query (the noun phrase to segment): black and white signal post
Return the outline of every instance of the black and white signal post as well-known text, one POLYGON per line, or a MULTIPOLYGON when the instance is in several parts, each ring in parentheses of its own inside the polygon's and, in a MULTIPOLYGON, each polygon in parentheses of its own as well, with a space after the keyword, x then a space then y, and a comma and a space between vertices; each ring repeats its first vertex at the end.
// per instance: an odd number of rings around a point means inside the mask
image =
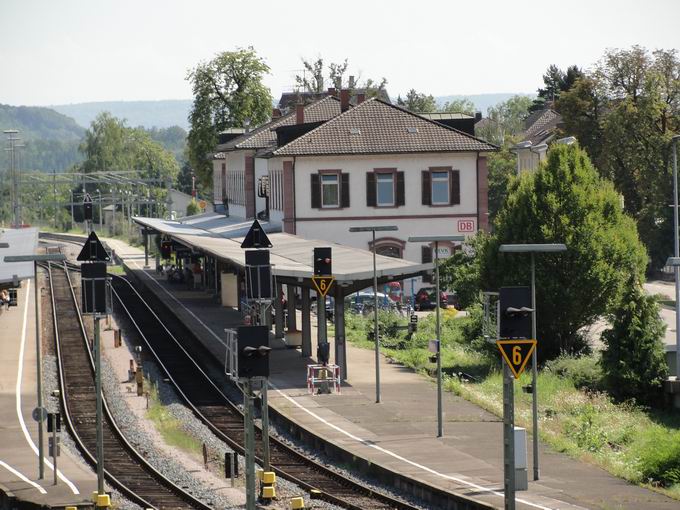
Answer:
POLYGON ((91 196, 87 192, 84 197, 83 204, 83 216, 85 224, 85 230, 89 235, 93 230, 92 224, 93 218, 93 205, 91 196))
MULTIPOLYGON (((270 467, 268 405, 267 394, 269 371, 269 329, 266 317, 270 312, 273 299, 280 299, 280 296, 275 296, 269 252, 272 245, 258 221, 256 219, 240 247, 250 250, 245 252, 246 272, 245 270, 247 312, 250 316, 250 324, 239 327, 236 331, 227 329, 227 371, 233 381, 243 388, 244 400, 244 416, 247 510, 254 510, 256 501, 255 492, 255 461, 254 402, 256 387, 260 388, 262 420, 263 460, 263 475, 274 476, 270 467)), ((270 499, 276 495, 273 482, 265 487, 261 484, 260 497, 270 499)))
MULTIPOLYGON (((504 431, 503 437, 504 445, 504 478, 505 510, 515 510, 515 490, 526 490, 527 481, 526 464, 526 455, 522 461, 525 466, 517 466, 515 446, 521 443, 516 440, 516 434, 524 430, 516 431, 514 425, 514 380, 520 377, 524 370, 536 347, 536 340, 532 338, 532 317, 534 310, 531 306, 531 291, 529 287, 501 287, 500 292, 500 325, 499 338, 496 343, 504 360, 503 391, 504 431)), ((519 438, 523 438, 526 446, 526 438, 520 434, 519 438)))
POLYGON ((111 259, 93 230, 92 230, 76 260, 83 262, 81 266, 81 282, 82 300, 81 307, 83 315, 92 315, 94 320, 94 345, 96 400, 97 478, 97 492, 102 499, 106 498, 104 487, 103 417, 102 412, 101 344, 100 337, 100 319, 111 313, 111 295, 110 280, 107 275, 107 263, 111 259))

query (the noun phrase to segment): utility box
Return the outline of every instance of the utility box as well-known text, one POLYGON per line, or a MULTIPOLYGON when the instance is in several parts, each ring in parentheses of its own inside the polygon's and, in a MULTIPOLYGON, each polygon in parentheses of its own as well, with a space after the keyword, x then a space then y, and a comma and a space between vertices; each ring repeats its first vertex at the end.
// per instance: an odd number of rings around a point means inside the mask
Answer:
POLYGON ((514 443, 515 465, 515 491, 523 491, 528 490, 528 474, 527 451, 527 434, 525 428, 518 427, 514 427, 514 443))

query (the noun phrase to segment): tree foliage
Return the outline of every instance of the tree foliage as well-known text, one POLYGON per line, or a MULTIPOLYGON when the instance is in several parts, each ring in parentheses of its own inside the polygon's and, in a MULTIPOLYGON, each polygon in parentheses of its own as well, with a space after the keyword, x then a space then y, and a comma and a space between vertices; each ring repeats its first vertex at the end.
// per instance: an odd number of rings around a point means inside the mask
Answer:
POLYGON ((555 103, 560 97, 562 93, 570 90, 577 80, 583 76, 582 70, 576 65, 569 66, 566 71, 562 71, 557 65, 550 65, 543 76, 544 87, 537 89, 538 96, 529 107, 529 111, 537 111, 555 103))
POLYGON ((563 352, 578 353, 586 348, 584 330, 604 314, 613 310, 632 275, 638 278, 642 276, 646 262, 646 251, 638 239, 635 223, 621 211, 620 198, 610 182, 600 177, 583 150, 576 146, 560 146, 550 149, 546 163, 535 172, 511 179, 509 195, 495 221, 494 235, 478 237, 474 245, 475 256, 450 269, 452 287, 458 291, 459 287, 475 288, 474 281, 478 276, 477 289, 494 290, 506 285, 528 285, 530 281, 530 255, 499 253, 499 245, 507 243, 565 243, 569 250, 564 254, 536 254, 536 269, 537 323, 542 359, 551 359, 563 352))
POLYGON ((487 109, 487 119, 479 129, 476 134, 480 137, 490 142, 500 146, 507 145, 515 140, 511 137, 515 137, 524 131, 524 121, 528 114, 528 109, 532 101, 528 96, 515 95, 507 100, 487 109))
POLYGON ((650 53, 638 45, 626 50, 608 50, 592 72, 577 80, 572 88, 560 96, 557 106, 563 117, 565 134, 577 136, 604 177, 611 179, 624 198, 625 210, 637 220, 640 236, 650 252, 652 267, 659 268, 671 251, 672 233, 672 210, 667 207, 672 201, 669 142, 673 135, 680 132, 680 59, 676 50, 660 50, 650 53))
POLYGON ((252 47, 217 54, 212 60, 200 63, 188 72, 187 79, 191 82, 194 101, 189 115, 190 129, 188 137, 188 153, 190 162, 202 184, 209 187, 212 183, 212 165, 208 155, 213 152, 217 144, 219 132, 231 127, 242 127, 247 118, 251 125, 259 125, 270 118, 272 101, 270 90, 263 83, 264 75, 270 72, 269 66, 260 58, 252 47))
POLYGON ((299 91, 314 94, 324 94, 329 86, 338 90, 347 88, 352 94, 357 89, 362 89, 368 98, 377 97, 385 93, 387 82, 386 78, 376 80, 369 78, 364 81, 358 73, 352 82, 348 77, 349 62, 346 57, 342 62, 324 64, 324 59, 319 56, 314 60, 302 59, 304 69, 302 74, 295 75, 296 86, 299 91))
POLYGON ((161 144, 151 139, 149 133, 142 128, 131 128, 126 126, 125 121, 116 118, 105 112, 97 116, 85 133, 80 149, 85 158, 80 167, 81 172, 137 170, 142 177, 174 180, 179 170, 178 164, 172 153, 164 149, 161 144))
POLYGON ((471 100, 466 98, 456 99, 451 101, 447 101, 444 105, 441 111, 449 113, 461 113, 469 115, 474 116, 476 109, 475 104, 471 100))
POLYGON ((612 327, 603 333, 602 338, 606 346, 602 353, 601 363, 605 373, 605 380, 609 393, 617 399, 624 400, 633 398, 642 403, 657 403, 660 399, 661 389, 668 372, 663 342, 666 326, 659 314, 659 307, 654 297, 645 294, 639 282, 634 281, 629 284, 615 313, 612 327))
POLYGON ((403 99, 400 94, 397 99, 397 104, 413 112, 418 112, 429 113, 437 111, 437 104, 433 95, 418 92, 414 89, 410 89, 403 99))

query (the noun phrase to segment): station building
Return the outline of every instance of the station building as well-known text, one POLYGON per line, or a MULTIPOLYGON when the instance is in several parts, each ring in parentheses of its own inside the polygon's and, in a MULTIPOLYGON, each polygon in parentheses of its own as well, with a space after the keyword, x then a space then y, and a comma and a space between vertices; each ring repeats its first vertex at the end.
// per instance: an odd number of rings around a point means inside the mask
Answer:
MULTIPOLYGON (((424 263, 432 262, 432 247, 424 244, 407 243, 408 237, 418 235, 469 235, 488 228, 488 180, 487 155, 498 147, 471 135, 376 98, 366 100, 361 93, 352 105, 349 91, 343 89, 337 98, 332 88, 329 95, 305 105, 299 104, 282 116, 275 115, 269 123, 225 141, 215 149, 213 183, 215 205, 233 217, 263 219, 284 232, 310 239, 319 239, 367 250, 372 249, 371 232, 349 234, 350 226, 396 225, 398 230, 376 238, 376 250, 378 254, 424 263)), ((455 247, 440 242, 440 257, 448 257, 455 247)))

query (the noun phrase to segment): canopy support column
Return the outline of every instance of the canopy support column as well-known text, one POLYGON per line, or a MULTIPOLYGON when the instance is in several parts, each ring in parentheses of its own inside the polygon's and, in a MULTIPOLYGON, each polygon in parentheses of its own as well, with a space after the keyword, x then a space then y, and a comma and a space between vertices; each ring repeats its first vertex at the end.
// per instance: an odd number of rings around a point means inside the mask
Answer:
POLYGON ((274 301, 275 319, 275 338, 284 338, 284 312, 282 304, 282 285, 277 280, 275 287, 275 297, 274 301))
POLYGON ((343 289, 336 281, 334 288, 334 300, 335 344, 335 359, 336 363, 341 369, 341 380, 347 380, 347 368, 346 351, 345 336, 344 305, 344 294, 343 289))
POLYGON ((302 307, 302 344, 301 355, 304 357, 308 357, 312 355, 311 319, 310 294, 310 289, 307 287, 301 287, 302 307))
POLYGON ((287 306, 288 316, 287 327, 288 331, 297 331, 296 304, 295 286, 288 284, 287 287, 287 306))

